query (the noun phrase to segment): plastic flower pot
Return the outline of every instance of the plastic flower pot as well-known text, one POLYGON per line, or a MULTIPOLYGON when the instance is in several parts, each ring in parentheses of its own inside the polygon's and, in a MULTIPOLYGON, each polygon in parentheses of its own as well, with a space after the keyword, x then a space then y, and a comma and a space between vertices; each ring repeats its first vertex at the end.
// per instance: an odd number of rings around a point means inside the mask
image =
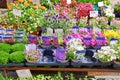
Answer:
POLYGON ((73 32, 78 32, 79 28, 79 26, 73 26, 72 29, 73 32))
POLYGON ((88 37, 85 37, 83 40, 84 45, 87 47, 91 46, 91 42, 92 38, 88 37))
POLYGON ((29 35, 28 38, 28 42, 30 43, 37 44, 38 43, 37 38, 36 36, 29 35))
POLYGON ((79 61, 83 61, 82 60, 85 54, 85 51, 83 50, 77 50, 76 52, 77 58, 75 58, 79 61))
POLYGON ((53 43, 56 45, 58 45, 58 38, 54 36, 52 36, 53 43))
POLYGON ((66 50, 64 49, 59 48, 57 49, 56 50, 56 55, 55 53, 56 57, 56 58, 58 62, 62 62, 65 61, 66 57, 66 50))
POLYGON ((6 34, 14 34, 14 30, 10 29, 12 30, 6 30, 6 34))
POLYGON ((22 42, 23 38, 24 37, 17 36, 15 38, 14 36, 15 43, 17 43, 22 42))
POLYGON ((2 28, 0 28, 0 34, 3 34, 4 33, 4 29, 2 28))
POLYGON ((111 38, 110 43, 112 45, 117 44, 118 40, 117 38, 111 38))
POLYGON ((51 36, 42 36, 41 39, 43 44, 48 45, 50 45, 51 41, 51 36))

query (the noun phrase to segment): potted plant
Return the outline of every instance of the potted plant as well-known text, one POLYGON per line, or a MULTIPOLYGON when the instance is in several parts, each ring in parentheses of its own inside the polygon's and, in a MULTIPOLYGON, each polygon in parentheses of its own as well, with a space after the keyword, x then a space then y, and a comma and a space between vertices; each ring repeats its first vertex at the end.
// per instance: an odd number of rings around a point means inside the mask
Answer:
POLYGON ((101 63, 108 63, 114 61, 112 60, 116 60, 116 51, 115 50, 110 48, 110 46, 105 46, 100 48, 102 49, 100 51, 99 49, 95 56, 101 63))
POLYGON ((23 63, 25 60, 25 56, 23 52, 21 51, 18 51, 11 53, 9 59, 11 62, 8 66, 9 67, 16 66, 20 67, 25 65, 23 63))
POLYGON ((112 46, 113 48, 114 49, 115 49, 117 53, 116 54, 116 60, 114 60, 114 65, 112 66, 116 69, 120 69, 120 44, 118 44, 120 43, 116 44, 112 46))
POLYGON ((0 51, 4 51, 9 53, 11 49, 11 45, 6 43, 0 43, 0 51))
POLYGON ((39 60, 40 60, 41 55, 39 50, 30 50, 26 52, 25 53, 25 57, 27 61, 31 63, 35 63, 39 60))
POLYGON ((9 61, 9 53, 8 53, 4 51, 0 51, 0 65, 5 64, 7 64, 9 61))
POLYGON ((25 44, 19 43, 17 44, 15 44, 11 46, 11 52, 20 51, 24 51, 25 49, 25 44))

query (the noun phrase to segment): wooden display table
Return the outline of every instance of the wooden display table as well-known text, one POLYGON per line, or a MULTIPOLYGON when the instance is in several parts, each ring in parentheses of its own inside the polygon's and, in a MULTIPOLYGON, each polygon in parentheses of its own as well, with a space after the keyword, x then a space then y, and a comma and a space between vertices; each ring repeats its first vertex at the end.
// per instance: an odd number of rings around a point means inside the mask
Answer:
POLYGON ((28 69, 32 71, 58 71, 71 72, 86 72, 91 73, 89 72, 96 73, 98 72, 99 74, 99 72, 104 73, 105 72, 109 73, 113 72, 116 73, 120 73, 120 70, 106 69, 95 69, 81 68, 39 68, 25 67, 17 68, 19 67, 14 67, 12 68, 2 68, 4 74, 7 75, 7 71, 21 70, 28 69))

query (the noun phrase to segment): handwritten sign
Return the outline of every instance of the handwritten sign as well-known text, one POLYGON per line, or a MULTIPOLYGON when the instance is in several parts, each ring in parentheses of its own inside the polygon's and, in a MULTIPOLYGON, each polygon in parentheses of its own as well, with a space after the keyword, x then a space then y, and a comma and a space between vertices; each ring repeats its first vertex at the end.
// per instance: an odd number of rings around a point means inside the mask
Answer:
POLYGON ((33 4, 39 4, 40 3, 39 0, 32 0, 33 4))
POLYGON ((98 11, 90 11, 90 17, 98 17, 98 11))
POLYGON ((104 3, 102 2, 98 2, 98 6, 100 7, 104 6, 104 3))
POLYGON ((32 76, 32 75, 29 69, 26 69, 22 70, 16 70, 16 72, 18 76, 18 77, 23 78, 33 77, 32 76))
POLYGON ((67 0, 67 4, 71 4, 71 0, 67 0))
POLYGON ((21 16, 21 10, 13 9, 13 14, 17 16, 21 16))

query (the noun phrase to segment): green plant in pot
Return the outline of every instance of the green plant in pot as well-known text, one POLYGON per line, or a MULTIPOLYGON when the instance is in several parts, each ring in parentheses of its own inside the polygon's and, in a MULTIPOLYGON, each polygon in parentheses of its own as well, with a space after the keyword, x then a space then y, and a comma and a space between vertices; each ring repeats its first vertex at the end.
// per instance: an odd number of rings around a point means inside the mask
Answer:
POLYGON ((76 50, 74 49, 70 49, 69 51, 68 49, 67 55, 67 59, 77 62, 74 60, 76 60, 77 56, 75 53, 76 50))
POLYGON ((116 61, 115 59, 114 63, 120 65, 120 44, 115 44, 114 46, 113 44, 114 51, 115 49, 117 53, 116 54, 116 61))
POLYGON ((11 48, 11 45, 6 43, 0 43, 0 51, 4 51, 9 53, 11 48))
POLYGON ((12 52, 19 51, 24 51, 25 49, 25 44, 19 43, 17 44, 15 44, 11 46, 11 50, 12 52))
POLYGON ((4 51, 0 51, 0 64, 7 64, 9 60, 9 53, 8 53, 4 51))
POLYGON ((21 63, 25 61, 25 57, 23 52, 21 51, 18 51, 14 52, 10 54, 10 58, 9 58, 11 62, 16 63, 21 63))

